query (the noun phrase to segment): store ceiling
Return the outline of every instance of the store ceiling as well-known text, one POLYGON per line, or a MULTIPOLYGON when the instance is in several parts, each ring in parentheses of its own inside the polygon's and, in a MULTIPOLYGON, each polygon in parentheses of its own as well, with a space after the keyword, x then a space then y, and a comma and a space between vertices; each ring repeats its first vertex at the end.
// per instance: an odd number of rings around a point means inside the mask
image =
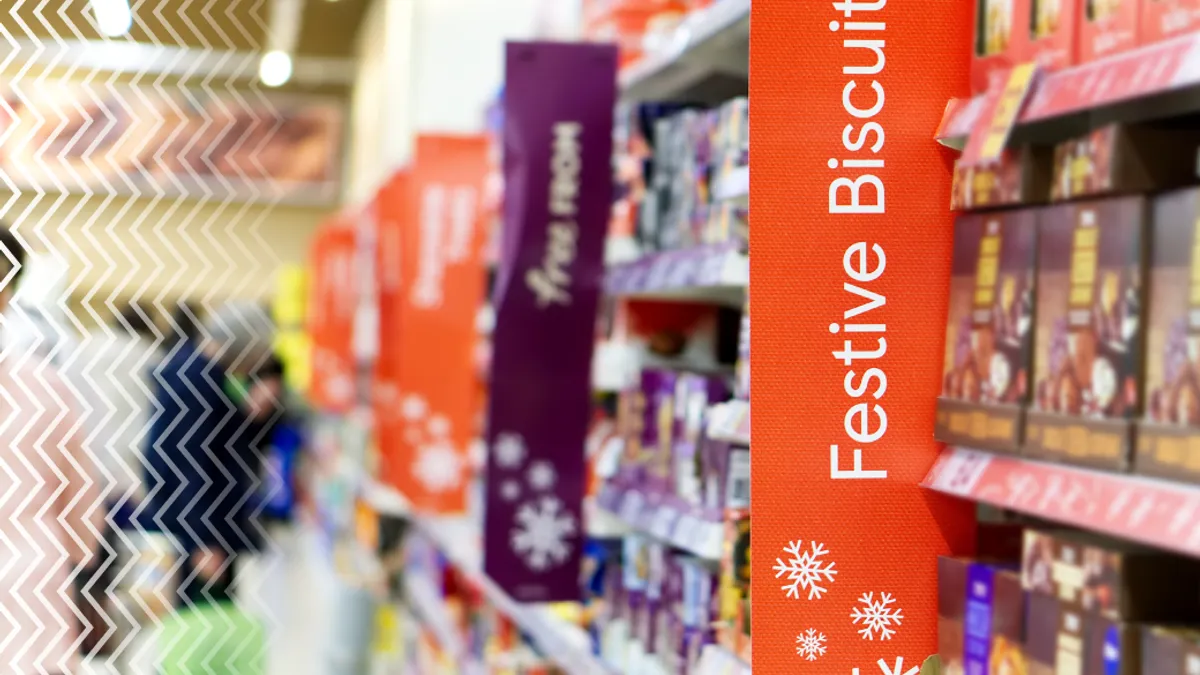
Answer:
MULTIPOLYGON (((259 51, 264 43, 270 3, 263 0, 131 0, 137 21, 129 36, 134 40, 175 46, 208 47, 219 50, 259 51)), ((28 0, 10 8, 11 0, 0 0, 5 9, 0 15, 0 26, 15 38, 53 38, 71 40, 90 40, 101 38, 89 19, 88 0, 69 0, 49 3, 38 0, 28 0)), ((306 0, 298 56, 349 57, 353 55, 355 36, 370 0, 306 0)))

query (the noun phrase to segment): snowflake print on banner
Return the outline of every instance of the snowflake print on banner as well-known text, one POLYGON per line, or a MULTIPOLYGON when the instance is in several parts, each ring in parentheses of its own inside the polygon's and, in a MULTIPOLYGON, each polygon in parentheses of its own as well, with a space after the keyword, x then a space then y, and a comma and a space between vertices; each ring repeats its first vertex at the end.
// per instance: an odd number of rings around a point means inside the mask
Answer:
POLYGON ((797 637, 797 653, 809 661, 816 661, 819 656, 823 656, 826 652, 826 644, 827 640, 825 634, 819 633, 814 629, 810 628, 804 633, 797 637))
POLYGON ((512 550, 531 570, 541 572, 560 565, 566 561, 572 548, 570 540, 577 532, 575 517, 564 509, 561 500, 547 495, 524 504, 518 509, 510 539, 512 550))
POLYGON ((502 483, 500 492, 503 499, 508 502, 515 502, 521 497, 522 491, 521 485, 518 481, 512 480, 507 480, 502 483))
POLYGON ((408 395, 402 405, 407 422, 405 434, 408 441, 417 447, 412 472, 425 489, 432 493, 444 493, 460 487, 463 475, 464 462, 451 438, 451 425, 444 416, 435 415, 424 421, 429 412, 428 406, 420 396, 408 395))
MULTIPOLYGON (((880 659, 877 664, 880 669, 880 675, 919 675, 921 668, 918 666, 914 666, 907 671, 903 671, 904 657, 896 657, 896 659, 894 667, 890 666, 884 659, 880 659)), ((854 668, 851 675, 861 675, 859 668, 854 668)))
POLYGON ((830 552, 822 544, 812 541, 809 550, 804 550, 802 540, 797 540, 789 543, 783 550, 789 556, 787 560, 778 557, 774 567, 776 579, 785 578, 789 582, 780 586, 788 598, 800 599, 802 589, 808 592, 807 600, 821 599, 827 591, 826 584, 832 583, 837 573, 834 561, 826 562, 822 559, 830 552))
POLYGON ((418 422, 423 419, 428 413, 428 404, 421 396, 413 394, 405 396, 401 404, 401 412, 404 418, 410 422, 418 422))
POLYGON ((498 434, 493 446, 497 464, 501 467, 507 469, 517 469, 524 463, 527 453, 527 448, 523 438, 518 434, 505 432, 498 434))
POLYGON ((862 628, 858 631, 864 640, 874 640, 877 635, 880 640, 890 640, 896 633, 896 628, 901 625, 903 617, 902 610, 893 606, 896 602, 895 597, 887 593, 881 593, 876 601, 874 593, 866 593, 858 600, 863 606, 857 607, 852 611, 851 616, 855 625, 861 624, 862 628))
POLYGON ((527 474, 527 479, 531 487, 536 491, 546 491, 553 487, 557 477, 554 467, 550 462, 540 460, 531 464, 527 474))

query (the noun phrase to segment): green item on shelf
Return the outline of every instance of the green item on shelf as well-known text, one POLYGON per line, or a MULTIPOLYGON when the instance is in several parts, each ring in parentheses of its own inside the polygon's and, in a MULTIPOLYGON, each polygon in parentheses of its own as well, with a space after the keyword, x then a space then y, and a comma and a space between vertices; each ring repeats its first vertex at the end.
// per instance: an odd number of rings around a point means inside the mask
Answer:
POLYGON ((161 675, 262 675, 266 674, 267 646, 266 629, 262 622, 250 616, 231 603, 218 603, 185 609, 166 618, 157 630, 156 641, 159 662, 157 672, 161 675))
POLYGON ((942 675, 942 668, 940 658, 938 655, 933 655, 927 658, 921 669, 920 675, 942 675))

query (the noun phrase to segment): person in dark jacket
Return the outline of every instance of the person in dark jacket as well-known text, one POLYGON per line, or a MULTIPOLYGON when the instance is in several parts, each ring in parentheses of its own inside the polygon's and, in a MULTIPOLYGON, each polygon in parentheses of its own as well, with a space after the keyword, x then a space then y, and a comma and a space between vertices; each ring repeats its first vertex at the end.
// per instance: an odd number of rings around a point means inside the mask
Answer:
POLYGON ((184 557, 178 593, 181 605, 230 600, 238 555, 257 548, 261 531, 254 517, 259 476, 254 456, 267 421, 248 413, 231 393, 231 382, 252 372, 269 359, 274 327, 266 313, 257 304, 233 302, 216 309, 207 323, 202 337, 180 343, 154 373, 155 412, 146 444, 146 501, 139 518, 146 529, 167 534, 184 557))

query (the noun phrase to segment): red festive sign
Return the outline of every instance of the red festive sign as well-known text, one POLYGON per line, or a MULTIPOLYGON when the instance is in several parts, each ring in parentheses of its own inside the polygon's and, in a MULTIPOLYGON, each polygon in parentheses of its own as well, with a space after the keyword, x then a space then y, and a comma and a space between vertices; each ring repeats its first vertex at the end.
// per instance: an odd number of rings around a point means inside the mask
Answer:
POLYGON ((378 195, 378 284, 380 295, 380 349, 375 398, 383 479, 405 494, 416 509, 444 513, 465 511, 468 480, 468 447, 479 435, 477 407, 476 318, 484 292, 483 251, 485 240, 480 213, 487 166, 487 140, 481 136, 423 136, 417 138, 415 160, 411 170, 397 175, 378 195))
POLYGON ((951 164, 933 137, 948 100, 967 94, 971 4, 955 0, 919 3, 855 0, 819 4, 782 0, 756 0, 752 3, 750 82, 753 121, 751 207, 753 214, 750 298, 755 323, 751 344, 752 368, 753 414, 753 665, 755 672, 884 675, 916 675, 924 659, 937 651, 936 559, 940 555, 969 552, 975 522, 969 505, 923 491, 919 484, 938 455, 933 433, 942 362, 953 221, 946 205, 951 186, 951 164))
POLYGON ((339 216, 323 225, 316 234, 310 251, 311 295, 308 322, 312 345, 312 376, 308 396, 316 408, 332 412, 345 413, 353 407, 355 395, 355 363, 353 350, 354 322, 358 299, 358 278, 356 273, 357 239, 353 221, 343 216, 339 216))

